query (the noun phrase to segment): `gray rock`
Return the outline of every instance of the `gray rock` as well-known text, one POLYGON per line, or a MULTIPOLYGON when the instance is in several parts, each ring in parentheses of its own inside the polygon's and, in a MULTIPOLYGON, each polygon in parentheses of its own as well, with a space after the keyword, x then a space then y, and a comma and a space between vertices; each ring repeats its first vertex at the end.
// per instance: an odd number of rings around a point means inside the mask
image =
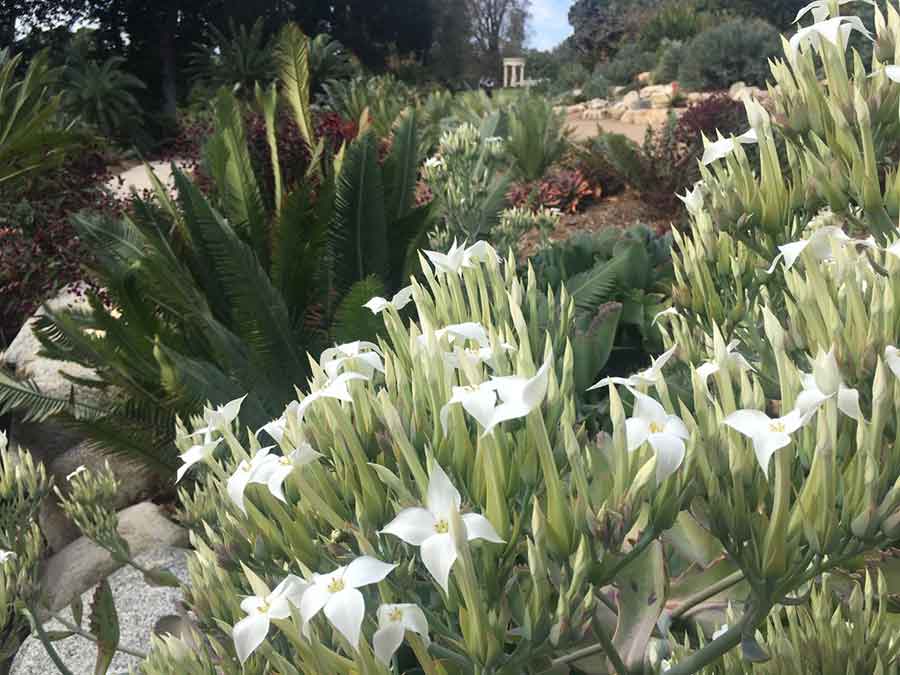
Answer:
POLYGON ((637 91, 630 91, 623 98, 622 102, 627 110, 632 110, 639 109, 642 105, 640 93, 637 91))
MULTIPOLYGON (((35 319, 44 313, 43 306, 24 325, 2 356, 2 366, 17 378, 32 381, 45 395, 63 398, 73 396, 81 403, 101 409, 105 408, 115 395, 112 391, 72 384, 64 375, 87 380, 98 380, 94 371, 73 363, 46 358, 40 355, 40 344, 34 332, 35 319)), ((40 423, 28 422, 14 415, 10 428, 10 441, 32 452, 36 459, 44 461, 67 449, 83 439, 81 435, 48 419, 40 423)), ((79 294, 77 285, 69 285, 46 303, 51 310, 72 309, 85 309, 89 306, 83 295, 79 294)))
MULTIPOLYGON (((107 462, 118 483, 118 488, 111 508, 119 510, 137 503, 158 493, 159 478, 134 461, 115 455, 107 456, 92 449, 89 443, 80 443, 46 463, 48 474, 52 475, 56 485, 64 495, 68 492, 68 476, 79 467, 83 466, 94 471, 102 470, 107 462)), ((51 550, 57 552, 80 536, 79 530, 66 516, 58 504, 54 494, 43 503, 39 517, 41 528, 51 550)))

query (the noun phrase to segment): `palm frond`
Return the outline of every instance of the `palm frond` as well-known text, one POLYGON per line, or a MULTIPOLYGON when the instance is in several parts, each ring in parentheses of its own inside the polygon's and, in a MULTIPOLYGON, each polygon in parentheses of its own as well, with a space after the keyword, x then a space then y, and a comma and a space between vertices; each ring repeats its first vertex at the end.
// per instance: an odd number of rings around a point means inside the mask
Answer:
POLYGON ((64 398, 45 395, 33 381, 20 381, 0 371, 0 414, 15 412, 21 415, 23 420, 39 422, 56 415, 67 413, 76 419, 87 420, 96 420, 108 414, 108 410, 79 402, 74 398, 74 394, 64 398))

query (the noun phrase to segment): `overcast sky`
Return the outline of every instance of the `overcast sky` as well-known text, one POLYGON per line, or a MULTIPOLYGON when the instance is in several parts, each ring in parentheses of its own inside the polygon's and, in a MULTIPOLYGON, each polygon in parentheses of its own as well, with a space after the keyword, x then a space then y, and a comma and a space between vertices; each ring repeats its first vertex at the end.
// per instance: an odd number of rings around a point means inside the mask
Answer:
POLYGON ((543 50, 550 49, 556 46, 573 32, 567 18, 568 10, 573 0, 532 0, 532 19, 529 27, 528 46, 543 50))

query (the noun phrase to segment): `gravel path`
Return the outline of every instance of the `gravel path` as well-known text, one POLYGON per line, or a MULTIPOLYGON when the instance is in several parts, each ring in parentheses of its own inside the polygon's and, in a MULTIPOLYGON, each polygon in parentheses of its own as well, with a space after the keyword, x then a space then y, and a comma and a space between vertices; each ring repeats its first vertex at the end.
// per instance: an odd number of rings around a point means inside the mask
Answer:
MULTIPOLYGON (((178 589, 147 586, 139 572, 128 566, 119 570, 109 577, 120 624, 121 645, 143 652, 149 651, 151 630, 161 616, 175 613, 175 602, 181 597, 178 589)), ((74 675, 88 675, 93 674, 96 650, 93 643, 78 635, 54 643, 56 650, 74 675)), ((39 640, 30 637, 23 644, 13 664, 11 675, 53 675, 57 670, 39 640)), ((177 575, 184 583, 187 579, 186 550, 162 548, 137 557, 137 562, 146 567, 162 566, 177 575)), ((139 663, 138 659, 118 652, 107 675, 126 675, 139 663)), ((93 590, 82 596, 84 608, 83 627, 87 626, 93 590)), ((64 630, 63 626, 54 620, 44 625, 49 630, 64 630)), ((68 608, 61 613, 68 620, 73 619, 68 608)))

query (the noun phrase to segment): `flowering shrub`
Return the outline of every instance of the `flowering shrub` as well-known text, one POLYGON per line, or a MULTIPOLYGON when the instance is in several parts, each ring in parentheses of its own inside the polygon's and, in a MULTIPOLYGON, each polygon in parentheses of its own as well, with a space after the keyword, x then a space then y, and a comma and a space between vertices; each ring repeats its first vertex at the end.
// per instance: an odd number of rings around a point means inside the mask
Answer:
MULTIPOLYGON (((525 281, 484 242, 423 253, 421 281, 365 305, 385 323, 381 341, 338 344, 311 360, 311 381, 277 418, 253 430, 237 425, 243 397, 179 423, 180 480, 196 479, 196 486, 180 493, 194 545, 186 603, 191 610, 179 636, 156 638, 143 673, 512 673, 591 672, 744 673, 772 657, 772 672, 789 673, 799 653, 826 666, 897 667, 896 641, 883 630, 886 585, 850 591, 845 625, 827 575, 837 567, 851 568, 900 541, 900 329, 894 316, 900 303, 900 233, 885 225, 866 107, 859 89, 870 88, 889 109, 883 123, 897 125, 895 69, 841 80, 844 55, 814 9, 817 23, 800 31, 794 64, 822 52, 835 96, 853 86, 862 145, 853 181, 837 184, 868 199, 860 205, 802 215, 809 202, 781 198, 793 188, 779 170, 768 116, 756 103, 747 103, 751 132, 707 144, 704 183, 682 197, 697 229, 694 240, 680 234, 675 270, 679 303, 654 317, 668 349, 637 373, 606 377, 589 388, 608 392, 607 408, 583 411, 576 320, 578 289, 545 290, 530 269, 525 281), (741 249, 711 225, 715 208, 734 205, 753 195, 742 216, 722 223, 738 231, 757 218, 741 249), (724 321, 712 298, 717 286, 749 293, 741 315, 724 321), (753 174, 740 145, 760 142, 761 176, 753 174), (746 268, 772 282, 765 287, 743 282, 746 268), (851 237, 844 229, 867 226, 879 237, 851 237), (816 623, 829 626, 827 635, 810 639, 816 623), (697 302, 683 303, 687 278, 697 302), (587 434, 587 422, 600 422, 601 433, 587 434)), ((110 551, 117 547, 87 489, 74 491, 67 512, 89 514, 83 528, 110 551)), ((828 123, 821 128, 846 142, 791 148, 792 161, 811 161, 814 152, 856 154, 848 128, 828 123)), ((900 34, 900 12, 878 22, 881 35, 900 34)), ((783 104, 816 96, 814 86, 787 92, 783 104)), ((821 105, 818 112, 838 115, 843 107, 821 105)), ((632 263, 618 272, 639 273, 642 266, 632 263)))
POLYGON ((453 239, 475 240, 488 234, 498 221, 499 214, 504 208, 509 179, 500 172, 504 159, 504 142, 500 138, 482 134, 473 124, 465 123, 446 132, 441 136, 437 154, 427 160, 422 168, 422 174, 440 208, 443 223, 431 235, 432 244, 437 248, 447 248, 453 239))

